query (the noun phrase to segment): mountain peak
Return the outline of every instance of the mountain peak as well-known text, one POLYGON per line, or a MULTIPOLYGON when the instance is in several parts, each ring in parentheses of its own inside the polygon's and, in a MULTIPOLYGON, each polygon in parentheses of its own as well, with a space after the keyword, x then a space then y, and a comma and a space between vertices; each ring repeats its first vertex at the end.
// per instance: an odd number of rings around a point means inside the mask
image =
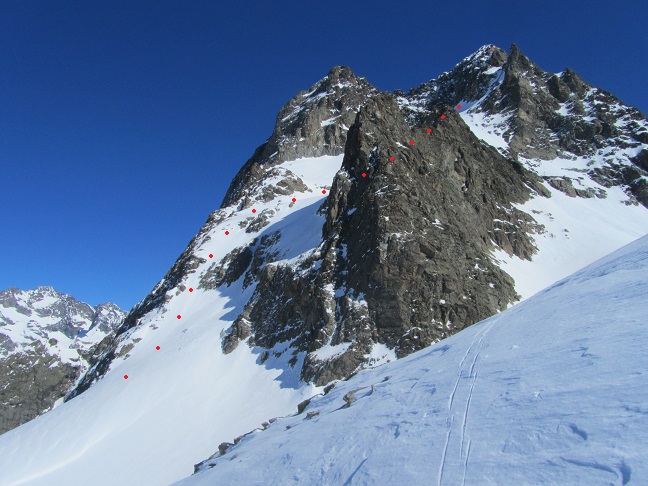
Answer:
POLYGON ((363 78, 356 76, 347 66, 336 66, 331 69, 328 74, 305 91, 298 92, 278 113, 272 135, 255 153, 246 163, 235 177, 226 194, 221 207, 237 204, 244 199, 251 200, 253 196, 251 190, 255 183, 267 176, 269 170, 284 161, 307 157, 317 157, 325 155, 338 155, 344 152, 347 130, 353 124, 357 112, 378 91, 363 78))
POLYGON ((475 52, 467 57, 457 65, 459 66, 463 64, 470 64, 474 66, 501 66, 506 61, 507 57, 506 51, 493 44, 488 44, 481 47, 475 52))
POLYGON ((53 287, 45 285, 47 286, 39 286, 33 291, 26 291, 28 292, 32 292, 36 294, 46 295, 52 297, 59 298, 72 297, 65 293, 60 292, 53 287))
POLYGON ((517 45, 513 43, 510 48, 510 52, 507 61, 507 63, 509 66, 518 68, 522 70, 526 70, 533 67, 533 63, 525 56, 523 54, 517 45))
POLYGON ((333 82, 341 80, 346 80, 359 79, 348 66, 339 65, 332 68, 327 75, 326 78, 333 82))

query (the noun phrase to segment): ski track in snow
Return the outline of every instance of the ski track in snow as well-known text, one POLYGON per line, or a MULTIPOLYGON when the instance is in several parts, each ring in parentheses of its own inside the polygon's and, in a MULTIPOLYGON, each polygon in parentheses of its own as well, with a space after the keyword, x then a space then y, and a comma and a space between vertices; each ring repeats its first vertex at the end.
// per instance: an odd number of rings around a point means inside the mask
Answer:
POLYGON ((464 452, 464 446, 471 400, 478 376, 479 369, 475 367, 483 346, 485 337, 499 318, 495 318, 489 322, 484 323, 482 330, 476 334, 458 366, 458 375, 453 388, 449 396, 448 405, 448 417, 447 422, 448 426, 443 451, 439 465, 438 478, 437 482, 438 486, 442 486, 447 453, 450 444, 453 428, 455 413, 455 409, 454 405, 457 392, 465 378, 469 381, 466 387, 466 396, 463 402, 463 408, 459 450, 461 459, 463 457, 464 479, 468 465, 468 451, 464 452), (465 365, 469 358, 473 354, 472 361, 469 368, 467 378, 465 376, 466 372, 465 365), (476 344, 476 350, 472 353, 475 346, 476 344))

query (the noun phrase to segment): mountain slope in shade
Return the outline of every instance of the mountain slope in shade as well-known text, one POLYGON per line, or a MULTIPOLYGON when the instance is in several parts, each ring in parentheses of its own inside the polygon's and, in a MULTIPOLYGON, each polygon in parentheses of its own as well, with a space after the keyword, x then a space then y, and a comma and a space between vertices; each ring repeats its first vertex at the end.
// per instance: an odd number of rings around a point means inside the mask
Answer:
POLYGON ((643 348, 648 336, 648 235, 506 311, 402 360, 362 372, 337 386, 325 396, 314 398, 299 414, 283 417, 252 433, 201 465, 197 474, 177 485, 245 484, 249 485, 334 484, 500 484, 632 484, 648 476, 648 452, 642 445, 648 443, 648 356, 643 348))
POLYGON ((48 410, 74 386, 76 381, 89 367, 88 362, 95 346, 113 333, 127 314, 112 303, 100 304, 94 308, 50 287, 39 287, 34 290, 23 291, 13 288, 0 292, 0 434, 30 420, 48 410))

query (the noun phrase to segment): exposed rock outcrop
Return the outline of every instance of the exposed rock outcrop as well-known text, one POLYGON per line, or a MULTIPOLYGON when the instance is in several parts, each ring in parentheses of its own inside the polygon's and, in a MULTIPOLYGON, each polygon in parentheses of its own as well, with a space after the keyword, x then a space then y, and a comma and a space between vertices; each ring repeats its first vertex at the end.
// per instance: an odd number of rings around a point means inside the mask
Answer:
POLYGON ((404 356, 445 337, 506 307, 516 298, 512 280, 486 258, 494 243, 523 258, 529 258, 535 250, 528 234, 534 231, 534 219, 512 207, 512 203, 525 201, 539 183, 538 178, 478 140, 451 107, 438 110, 448 116, 434 124, 430 135, 423 126, 410 128, 392 95, 384 93, 367 102, 349 131, 342 170, 337 174, 330 193, 320 253, 297 269, 279 264, 265 266, 254 296, 224 342, 229 350, 236 336, 250 337, 250 344, 270 349, 280 343, 291 342, 291 352, 308 351, 301 377, 321 384, 350 375, 364 362, 373 345, 379 343, 395 349, 398 356, 404 356), (346 351, 333 360, 320 362, 315 351, 325 344, 352 343, 346 351))

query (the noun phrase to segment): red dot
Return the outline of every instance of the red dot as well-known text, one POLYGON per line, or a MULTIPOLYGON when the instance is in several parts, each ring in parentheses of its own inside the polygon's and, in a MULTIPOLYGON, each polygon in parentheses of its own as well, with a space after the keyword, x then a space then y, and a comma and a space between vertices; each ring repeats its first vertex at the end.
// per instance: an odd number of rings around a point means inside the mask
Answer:
POLYGON ((181 315, 177 315, 177 319, 181 319, 181 315))
POLYGON ((364 179, 367 175, 367 174, 363 172, 362 174, 361 174, 364 179))
POLYGON ((252 209, 252 213, 256 213, 256 209, 252 209))
POLYGON ((124 379, 128 379, 128 375, 124 375, 124 379))
POLYGON ((461 105, 459 103, 457 106, 457 109, 461 109, 461 105))
POLYGON ((159 345, 157 347, 156 345, 156 350, 160 350, 161 349, 159 345))
POLYGON ((414 145, 414 141, 412 140, 411 139, 409 143, 412 147, 414 145))
POLYGON ((444 115, 443 113, 440 118, 442 119, 440 120, 444 120, 446 117, 445 113, 444 115))
POLYGON ((209 257, 210 259, 213 258, 213 254, 209 254, 209 257))
POLYGON ((431 128, 427 128, 426 132, 429 134, 433 131, 432 130, 431 128))
POLYGON ((296 202, 296 198, 293 197, 292 200, 293 203, 296 202))
POLYGON ((229 235, 230 234, 229 231, 225 231, 225 235, 229 235))
POLYGON ((189 290, 188 288, 189 292, 193 292, 193 288, 189 288, 189 290))
POLYGON ((396 159, 394 158, 396 157, 392 156, 388 159, 392 162, 396 159))
POLYGON ((326 194, 326 190, 323 189, 322 192, 322 194, 326 194))

